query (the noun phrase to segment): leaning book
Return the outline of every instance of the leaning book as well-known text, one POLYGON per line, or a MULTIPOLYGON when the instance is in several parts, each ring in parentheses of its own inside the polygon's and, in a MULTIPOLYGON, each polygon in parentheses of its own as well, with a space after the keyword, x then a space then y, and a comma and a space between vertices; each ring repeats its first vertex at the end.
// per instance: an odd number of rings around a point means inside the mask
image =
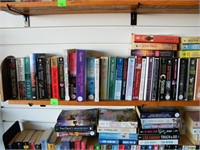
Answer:
POLYGON ((98 117, 98 110, 96 109, 86 109, 84 110, 62 110, 57 119, 57 125, 66 126, 74 126, 93 125, 97 125, 98 117))
POLYGON ((100 109, 99 112, 99 121, 98 125, 101 127, 130 127, 137 128, 138 126, 138 122, 135 110, 133 109, 100 109))

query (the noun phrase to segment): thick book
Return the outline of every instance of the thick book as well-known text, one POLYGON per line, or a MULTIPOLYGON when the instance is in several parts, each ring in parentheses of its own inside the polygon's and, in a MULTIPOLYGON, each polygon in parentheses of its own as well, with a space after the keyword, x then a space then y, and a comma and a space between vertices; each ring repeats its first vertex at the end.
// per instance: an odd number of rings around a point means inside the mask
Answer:
POLYGON ((177 44, 159 43, 131 43, 132 49, 139 49, 154 50, 172 50, 176 51, 178 48, 177 49, 177 44))
POLYGON ((16 147, 17 145, 17 149, 23 149, 23 145, 24 145, 23 141, 29 132, 29 130, 23 130, 20 134, 16 139, 15 142, 16 147))
POLYGON ((57 139, 57 135, 56 132, 53 131, 53 132, 49 139, 47 144, 48 150, 55 150, 55 144, 57 139))
POLYGON ((30 63, 31 77, 31 81, 32 95, 32 99, 37 99, 38 97, 37 88, 38 90, 37 77, 37 58, 42 57, 46 56, 45 55, 45 53, 32 53, 29 55, 30 59, 30 63))
POLYGON ((180 42, 186 44, 196 43, 200 43, 200 36, 183 36, 181 37, 180 38, 180 42))
POLYGON ((131 127, 136 128, 138 126, 138 122, 135 110, 133 109, 100 109, 99 112, 99 119, 98 126, 101 127, 131 127))
POLYGON ((59 89, 59 93, 60 99, 65 99, 65 82, 64 79, 65 81, 64 77, 65 79, 64 74, 65 76, 64 71, 64 58, 62 57, 58 57, 58 75, 59 89))
POLYGON ((48 149, 48 145, 47 147, 48 143, 48 142, 53 132, 53 128, 51 128, 44 130, 44 131, 41 136, 40 140, 41 148, 45 150, 48 149))
POLYGON ((53 56, 52 58, 51 56, 51 73, 52 87, 52 98, 57 98, 61 97, 59 95, 59 81, 58 76, 59 78, 58 69, 58 58, 57 56, 53 56))
POLYGON ((86 125, 84 126, 89 125, 97 125, 98 119, 98 110, 96 109, 86 109, 82 110, 62 110, 57 119, 57 124, 60 125, 65 126, 63 125, 70 126, 79 126, 86 125))
POLYGON ((131 56, 142 56, 157 57, 176 57, 177 55, 177 51, 171 50, 153 50, 137 49, 131 49, 131 56))
POLYGON ((15 141, 20 134, 20 132, 18 132, 11 140, 8 144, 8 148, 11 149, 17 149, 18 148, 15 143, 15 141))
POLYGON ((34 148, 37 149, 41 149, 41 144, 40 140, 42 136, 44 131, 43 131, 39 133, 34 143, 34 148))
POLYGON ((23 149, 30 149, 30 147, 29 142, 35 131, 36 130, 29 130, 29 131, 26 136, 24 140, 23 141, 23 149))
POLYGON ((43 130, 36 130, 29 141, 29 148, 30 150, 34 150, 35 148, 35 143, 38 137, 42 134, 43 130))
POLYGON ((144 34, 132 34, 132 41, 135 42, 145 42, 149 43, 147 42, 152 43, 179 43, 179 37, 174 35, 154 35, 148 34, 150 35, 144 34))
POLYGON ((16 61, 17 75, 18 91, 18 98, 21 99, 26 99, 26 94, 25 79, 25 74, 24 70, 25 72, 24 65, 24 58, 22 57, 20 58, 16 58, 16 61))
POLYGON ((185 111, 184 114, 184 119, 188 126, 192 127, 193 128, 200 128, 200 111, 198 110, 194 110, 190 111, 185 111))
POLYGON ((138 115, 139 118, 172 118, 170 117, 180 118, 180 114, 181 115, 179 110, 177 108, 173 107, 155 107, 157 106, 153 107, 148 106, 146 107, 136 107, 136 111, 138 115))
POLYGON ((30 58, 28 57, 24 57, 24 66, 25 80, 26 95, 26 99, 32 99, 32 95, 31 82, 30 66, 30 58))

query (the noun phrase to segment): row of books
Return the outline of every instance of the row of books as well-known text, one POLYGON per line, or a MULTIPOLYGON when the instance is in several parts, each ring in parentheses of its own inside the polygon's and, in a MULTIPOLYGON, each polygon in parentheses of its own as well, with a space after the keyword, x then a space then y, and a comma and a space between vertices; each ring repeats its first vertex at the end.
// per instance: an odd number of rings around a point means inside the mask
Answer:
POLYGON ((120 57, 110 57, 106 56, 100 57, 89 57, 85 56, 91 51, 83 50, 65 50, 65 56, 60 56, 44 57, 48 54, 37 53, 31 54, 30 57, 17 58, 9 57, 4 60, 2 72, 4 71, 2 83, 3 82, 4 99, 36 99, 55 98, 69 100, 76 100, 81 102, 86 100, 93 100, 97 101, 102 100, 199 100, 200 84, 199 74, 200 74, 200 58, 168 58, 164 57, 160 58, 156 57, 150 57, 134 56, 126 58, 120 57))

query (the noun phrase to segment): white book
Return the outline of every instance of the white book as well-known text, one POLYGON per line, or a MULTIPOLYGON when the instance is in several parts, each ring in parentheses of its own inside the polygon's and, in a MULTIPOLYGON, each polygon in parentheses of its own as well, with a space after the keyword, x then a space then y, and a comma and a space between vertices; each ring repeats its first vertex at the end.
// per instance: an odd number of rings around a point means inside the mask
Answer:
POLYGON ((179 87, 179 83, 180 69, 180 58, 178 58, 177 72, 177 76, 176 89, 176 100, 178 100, 178 93, 179 87))
POLYGON ((94 72, 95 76, 94 80, 96 81, 94 81, 95 87, 95 96, 94 101, 97 102, 98 102, 100 98, 99 97, 100 83, 99 85, 100 79, 99 75, 100 77, 100 59, 99 58, 95 58, 94 61, 95 61, 94 64, 95 68, 94 66, 94 72))
POLYGON ((156 124, 165 123, 180 123, 181 122, 181 118, 142 118, 144 119, 140 119, 142 124, 147 124, 150 123, 148 124, 152 123, 156 124))
POLYGON ((65 100, 69 101, 70 100, 69 91, 69 83, 68 68, 68 50, 64 50, 64 56, 63 54, 64 62, 64 76, 65 90, 65 100))
POLYGON ((143 100, 143 96, 144 94, 143 95, 144 91, 144 84, 146 72, 145 73, 146 69, 146 62, 147 62, 146 58, 142 58, 142 63, 141 76, 140 83, 139 96, 139 100, 143 100))
POLYGON ((135 68, 135 57, 129 57, 128 60, 128 64, 127 77, 126 92, 125 96, 125 100, 132 100, 133 83, 135 68))
POLYGON ((146 99, 147 91, 147 86, 148 80, 149 66, 149 57, 146 57, 146 61, 147 59, 146 64, 145 77, 144 82, 144 86, 143 99, 144 101, 148 100, 146 99))
POLYGON ((176 139, 172 139, 166 140, 168 139, 164 139, 162 140, 138 140, 138 144, 141 145, 155 145, 153 144, 160 145, 174 145, 178 144, 178 141, 180 140, 176 139))

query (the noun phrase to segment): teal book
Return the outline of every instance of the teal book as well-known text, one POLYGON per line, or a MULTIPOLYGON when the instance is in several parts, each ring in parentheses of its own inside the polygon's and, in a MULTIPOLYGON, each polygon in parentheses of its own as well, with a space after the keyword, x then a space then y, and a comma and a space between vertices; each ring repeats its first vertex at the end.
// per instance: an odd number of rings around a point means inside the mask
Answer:
POLYGON ((107 92, 108 100, 113 100, 114 98, 115 92, 115 88, 116 72, 116 57, 109 57, 108 64, 109 69, 108 70, 108 87, 107 92))
POLYGON ((26 99, 32 99, 32 94, 31 81, 30 66, 30 58, 28 57, 24 57, 24 68, 25 72, 24 70, 25 74, 25 80, 26 94, 26 99))

